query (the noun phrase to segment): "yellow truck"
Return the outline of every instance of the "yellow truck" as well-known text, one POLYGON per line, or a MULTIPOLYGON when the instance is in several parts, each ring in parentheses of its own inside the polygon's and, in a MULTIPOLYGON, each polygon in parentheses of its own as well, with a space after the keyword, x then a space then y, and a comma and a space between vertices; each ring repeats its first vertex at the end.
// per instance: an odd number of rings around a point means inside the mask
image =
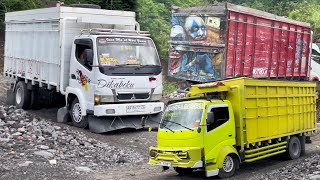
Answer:
POLYGON ((196 85, 192 85, 186 98, 169 102, 161 120, 158 132, 158 147, 150 147, 149 164, 163 166, 164 170, 173 167, 177 173, 182 174, 190 173, 196 169, 203 169, 208 177, 217 175, 221 178, 227 178, 233 176, 240 163, 245 162, 251 162, 283 153, 290 159, 296 159, 305 153, 306 138, 316 131, 316 96, 315 89, 317 85, 313 82, 299 82, 271 80, 263 80, 248 78, 238 78, 222 81, 196 85))

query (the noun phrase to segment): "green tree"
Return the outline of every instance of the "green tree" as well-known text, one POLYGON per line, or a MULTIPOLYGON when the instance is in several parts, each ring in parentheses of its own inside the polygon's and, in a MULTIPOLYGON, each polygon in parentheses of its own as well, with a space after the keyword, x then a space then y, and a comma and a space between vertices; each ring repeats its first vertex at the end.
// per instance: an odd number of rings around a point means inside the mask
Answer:
POLYGON ((41 0, 0 0, 0 21, 1 27, 0 29, 3 29, 4 25, 5 15, 6 12, 16 11, 23 10, 39 8, 43 6, 43 1, 41 0))
POLYGON ((101 6, 102 9, 117 10, 121 10, 134 11, 136 7, 136 0, 66 0, 64 1, 66 5, 82 3, 80 4, 95 4, 101 6))
POLYGON ((313 1, 306 1, 301 4, 298 8, 292 11, 289 15, 289 17, 296 20, 310 23, 313 29, 313 40, 316 42, 320 42, 320 13, 319 8, 320 10, 320 4, 315 0, 313 1))

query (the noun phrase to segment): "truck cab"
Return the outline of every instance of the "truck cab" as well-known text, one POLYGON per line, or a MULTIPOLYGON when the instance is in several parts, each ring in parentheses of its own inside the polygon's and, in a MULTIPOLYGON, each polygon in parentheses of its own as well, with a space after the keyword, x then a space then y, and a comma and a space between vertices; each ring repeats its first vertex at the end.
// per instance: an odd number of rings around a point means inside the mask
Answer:
MULTIPOLYGON (((217 99, 209 100, 204 99, 200 100, 194 100, 176 103, 169 105, 164 113, 162 121, 158 133, 158 148, 150 148, 150 164, 157 164, 174 167, 177 172, 182 174, 197 168, 207 167, 206 172, 206 176, 213 176, 218 174, 218 164, 222 162, 227 154, 234 153, 234 157, 238 157, 237 152, 234 148, 235 143, 235 123, 232 106, 230 102, 217 99), (224 151, 220 151, 223 147, 224 151)), ((235 163, 222 166, 227 171, 235 171, 235 163)))
POLYGON ((73 44, 70 65, 70 74, 69 85, 66 89, 68 99, 67 99, 72 120, 83 127, 88 125, 85 119, 87 115, 94 115, 96 121, 100 117, 120 118, 123 122, 121 116, 153 114, 158 114, 163 111, 164 106, 162 102, 159 102, 162 96, 162 81, 160 61, 156 48, 151 38, 149 38, 147 32, 141 32, 125 30, 92 29, 83 31, 81 35, 76 37, 73 44), (76 99, 72 96, 76 95, 76 99))

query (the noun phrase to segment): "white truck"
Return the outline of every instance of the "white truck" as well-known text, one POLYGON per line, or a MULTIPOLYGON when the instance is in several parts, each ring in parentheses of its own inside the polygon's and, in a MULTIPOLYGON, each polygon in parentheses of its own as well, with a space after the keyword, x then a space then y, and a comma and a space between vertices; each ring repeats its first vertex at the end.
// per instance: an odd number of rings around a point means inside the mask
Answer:
POLYGON ((311 61, 310 76, 310 80, 313 81, 317 81, 317 83, 320 79, 320 50, 317 44, 316 43, 312 43, 312 52, 311 61))
POLYGON ((159 57, 155 46, 147 31, 141 31, 134 12, 71 7, 53 7, 48 8, 6 13, 5 18, 6 25, 4 75, 13 79, 12 88, 8 92, 8 101, 14 103, 18 108, 27 109, 37 105, 42 101, 53 102, 59 94, 63 95, 65 100, 65 106, 58 111, 58 121, 65 122, 69 113, 74 126, 85 128, 89 126, 91 131, 99 133, 125 128, 141 128, 141 118, 158 117, 164 108, 164 103, 160 102, 162 95, 162 75, 159 57))

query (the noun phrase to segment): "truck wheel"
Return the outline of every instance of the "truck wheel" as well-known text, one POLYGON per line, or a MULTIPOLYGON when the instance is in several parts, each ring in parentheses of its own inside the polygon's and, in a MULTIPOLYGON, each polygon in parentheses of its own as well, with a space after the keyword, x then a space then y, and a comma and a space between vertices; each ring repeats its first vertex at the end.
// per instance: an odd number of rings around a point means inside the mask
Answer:
POLYGON ((294 160, 292 159, 296 159, 300 157, 301 151, 301 145, 300 141, 298 137, 293 136, 293 137, 290 138, 287 150, 287 154, 288 158, 294 160))
POLYGON ((180 175, 184 175, 191 174, 192 173, 194 169, 190 168, 184 168, 178 167, 174 167, 174 170, 180 175))
POLYGON ((82 115, 81 111, 81 107, 78 99, 76 98, 75 98, 72 103, 70 110, 70 113, 73 125, 80 128, 87 128, 88 126, 88 119, 87 117, 82 115))
POLYGON ((236 165, 237 161, 233 156, 230 155, 227 155, 224 160, 223 163, 223 165, 221 169, 219 169, 219 173, 218 174, 219 178, 224 179, 224 178, 228 178, 233 176, 235 172, 237 164, 236 165))
POLYGON ((15 92, 15 104, 18 109, 22 109, 27 110, 29 108, 31 101, 31 96, 30 92, 27 88, 27 86, 23 81, 19 81, 16 85, 15 92))

